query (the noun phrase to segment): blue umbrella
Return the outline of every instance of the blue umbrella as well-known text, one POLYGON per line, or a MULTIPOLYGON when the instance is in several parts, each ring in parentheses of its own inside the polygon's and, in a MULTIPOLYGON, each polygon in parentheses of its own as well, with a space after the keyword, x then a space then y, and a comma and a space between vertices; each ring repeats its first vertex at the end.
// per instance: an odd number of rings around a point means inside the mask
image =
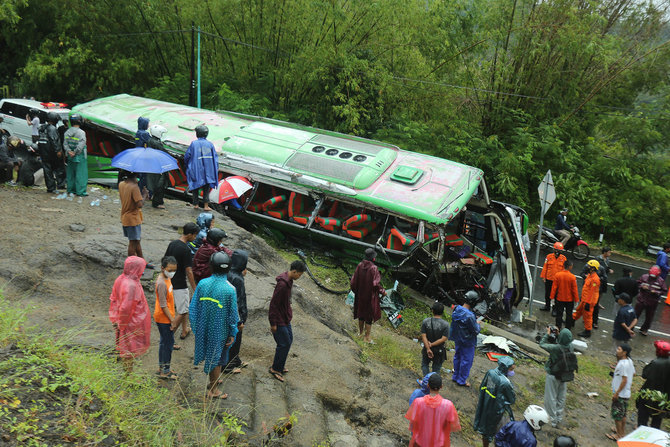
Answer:
POLYGON ((125 150, 114 156, 111 162, 111 166, 135 173, 154 173, 158 174, 178 169, 177 160, 165 152, 151 148, 137 147, 125 150))

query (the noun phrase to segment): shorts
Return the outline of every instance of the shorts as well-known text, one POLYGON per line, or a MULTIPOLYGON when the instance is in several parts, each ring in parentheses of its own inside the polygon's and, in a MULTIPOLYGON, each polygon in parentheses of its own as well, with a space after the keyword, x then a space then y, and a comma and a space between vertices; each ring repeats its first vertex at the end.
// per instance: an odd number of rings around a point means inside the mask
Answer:
POLYGON ((137 240, 138 242, 141 238, 141 225, 136 225, 138 226, 123 226, 123 232, 124 236, 128 238, 128 240, 133 241, 137 240))
POLYGON ((173 293, 175 308, 176 313, 181 315, 189 313, 189 306, 190 302, 189 289, 174 289, 173 293))
POLYGON ((619 397, 617 401, 612 401, 611 410, 611 415, 614 421, 619 421, 626 417, 627 413, 628 402, 629 398, 623 398, 619 397))

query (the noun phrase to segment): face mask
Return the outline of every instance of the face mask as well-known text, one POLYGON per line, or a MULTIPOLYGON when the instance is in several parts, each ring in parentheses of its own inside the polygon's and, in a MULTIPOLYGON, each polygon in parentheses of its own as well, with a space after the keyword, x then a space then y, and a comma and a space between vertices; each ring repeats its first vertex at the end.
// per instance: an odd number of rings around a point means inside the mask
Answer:
POLYGON ((513 371, 508 371, 507 373, 507 377, 513 377, 515 375, 515 371, 511 370, 513 371))
POLYGON ((165 271, 164 273, 166 277, 170 279, 173 278, 176 272, 177 271, 173 271, 171 272, 165 271))

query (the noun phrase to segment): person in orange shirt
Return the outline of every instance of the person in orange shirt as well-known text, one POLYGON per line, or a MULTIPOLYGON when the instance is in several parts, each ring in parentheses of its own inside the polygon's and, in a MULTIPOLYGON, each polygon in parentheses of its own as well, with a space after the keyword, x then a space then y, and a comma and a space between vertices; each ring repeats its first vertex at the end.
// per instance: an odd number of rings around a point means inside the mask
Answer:
POLYGON ((171 256, 165 256, 161 262, 161 272, 157 279, 155 288, 156 296, 155 310, 153 315, 160 334, 159 354, 159 377, 165 379, 177 379, 177 374, 170 370, 172 351, 181 348, 174 344, 174 330, 179 326, 181 315, 176 314, 174 302, 173 289, 171 278, 174 276, 177 269, 177 261, 175 257, 171 256))
POLYGON ((593 321, 593 311, 595 306, 598 301, 600 284, 600 279, 598 275, 598 271, 600 267, 600 263, 595 260, 591 260, 586 264, 591 268, 582 288, 582 294, 581 301, 573 314, 573 318, 576 322, 583 314, 584 318, 584 331, 578 334, 578 336, 587 338, 591 337, 591 333, 593 321))
POLYGON ((556 311, 556 325, 559 330, 562 328, 564 312, 565 314, 565 328, 570 329, 575 325, 572 316, 574 303, 579 301, 578 289, 575 275, 571 273, 573 265, 572 261, 566 260, 563 265, 564 270, 557 273, 554 279, 551 292, 551 299, 555 301, 554 308, 556 311))
MULTIPOLYGON (((564 248, 563 244, 560 241, 553 244, 554 252, 547 255, 541 272, 541 277, 545 285, 545 307, 539 309, 542 311, 547 311, 551 310, 551 292, 554 279, 557 273, 563 270, 563 266, 567 258, 561 253, 564 248)), ((556 309, 554 308, 552 315, 556 315, 556 309)))

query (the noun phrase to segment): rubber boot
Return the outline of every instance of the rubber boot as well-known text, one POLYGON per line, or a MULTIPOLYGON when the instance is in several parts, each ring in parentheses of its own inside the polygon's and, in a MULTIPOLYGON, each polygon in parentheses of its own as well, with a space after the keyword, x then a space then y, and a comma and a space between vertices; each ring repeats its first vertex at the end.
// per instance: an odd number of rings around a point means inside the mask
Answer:
POLYGON ((579 333, 578 334, 579 337, 588 338, 592 337, 591 336, 591 331, 589 330, 584 330, 583 332, 579 333))

